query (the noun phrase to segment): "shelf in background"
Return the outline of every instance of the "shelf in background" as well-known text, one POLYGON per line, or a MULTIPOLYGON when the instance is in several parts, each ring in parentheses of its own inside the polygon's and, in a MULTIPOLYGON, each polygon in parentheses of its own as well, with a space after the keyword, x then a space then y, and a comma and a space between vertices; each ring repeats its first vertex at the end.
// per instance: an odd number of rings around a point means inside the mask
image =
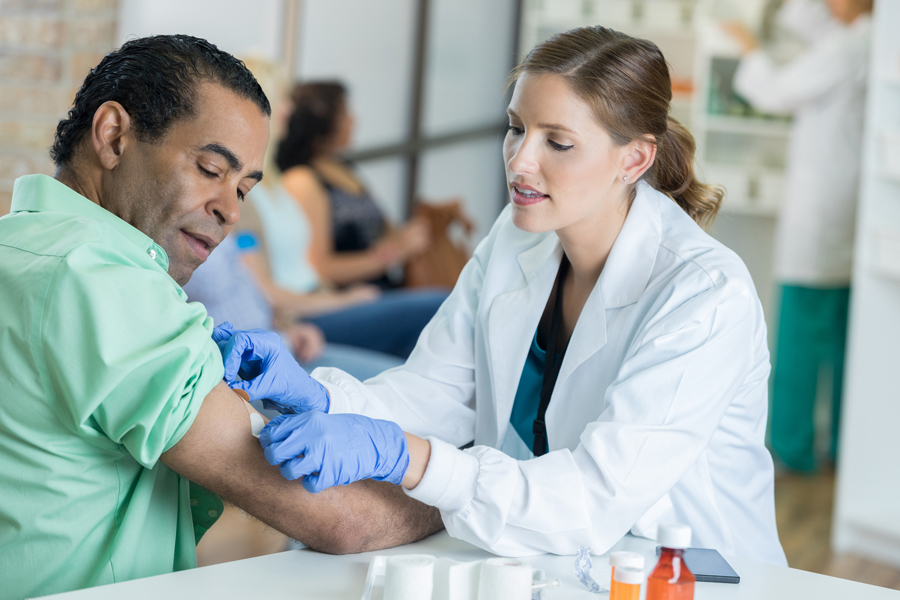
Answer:
POLYGON ((693 43, 696 39, 696 35, 692 27, 669 28, 656 26, 650 26, 637 22, 633 23, 604 21, 603 17, 556 17, 540 19, 540 29, 547 32, 561 32, 570 30, 577 27, 601 25, 634 37, 652 40, 665 39, 685 43, 693 43))
POLYGON ((727 197, 721 207, 722 214, 759 217, 764 218, 776 218, 779 212, 778 207, 767 203, 757 202, 738 201, 730 202, 727 197))
POLYGON ((774 137, 787 137, 790 132, 790 124, 781 122, 755 118, 714 115, 705 115, 705 126, 700 128, 715 132, 774 137))

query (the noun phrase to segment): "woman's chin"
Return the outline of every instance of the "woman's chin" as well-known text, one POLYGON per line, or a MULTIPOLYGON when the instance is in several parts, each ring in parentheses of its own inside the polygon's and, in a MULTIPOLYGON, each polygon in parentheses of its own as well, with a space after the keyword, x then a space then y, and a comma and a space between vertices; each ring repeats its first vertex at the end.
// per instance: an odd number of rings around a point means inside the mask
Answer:
POLYGON ((546 218, 541 218, 537 211, 533 210, 533 207, 523 207, 513 204, 512 217, 513 224, 519 229, 531 233, 542 233, 552 230, 546 218))

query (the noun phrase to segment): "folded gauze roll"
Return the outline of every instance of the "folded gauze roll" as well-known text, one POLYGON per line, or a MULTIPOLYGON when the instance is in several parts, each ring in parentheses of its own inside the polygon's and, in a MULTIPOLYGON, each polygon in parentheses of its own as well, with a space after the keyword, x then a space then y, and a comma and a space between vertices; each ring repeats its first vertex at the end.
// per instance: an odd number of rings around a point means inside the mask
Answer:
POLYGON ((433 600, 476 600, 478 587, 481 562, 461 562, 444 557, 436 559, 434 570, 434 583, 433 600))
POLYGON ((484 561, 481 566, 480 571, 478 590, 478 600, 529 600, 532 596, 533 575, 531 566, 523 562, 514 559, 498 558, 492 558, 484 561))
POLYGON ((433 577, 435 557, 427 555, 399 555, 389 557, 386 562, 384 590, 384 600, 432 600, 433 577))

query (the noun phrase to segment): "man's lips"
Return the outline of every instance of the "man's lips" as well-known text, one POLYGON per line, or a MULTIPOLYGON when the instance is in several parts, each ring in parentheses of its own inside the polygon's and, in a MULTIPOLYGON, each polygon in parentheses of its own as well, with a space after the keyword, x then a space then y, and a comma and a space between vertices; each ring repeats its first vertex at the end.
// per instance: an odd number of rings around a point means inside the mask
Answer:
POLYGON ((197 233, 181 230, 180 232, 184 237, 190 248, 201 261, 205 261, 208 257, 210 253, 218 244, 212 237, 197 233))
POLYGON ((534 188, 524 184, 512 183, 510 186, 512 199, 514 203, 521 206, 525 206, 535 204, 549 198, 549 196, 540 192, 534 188))

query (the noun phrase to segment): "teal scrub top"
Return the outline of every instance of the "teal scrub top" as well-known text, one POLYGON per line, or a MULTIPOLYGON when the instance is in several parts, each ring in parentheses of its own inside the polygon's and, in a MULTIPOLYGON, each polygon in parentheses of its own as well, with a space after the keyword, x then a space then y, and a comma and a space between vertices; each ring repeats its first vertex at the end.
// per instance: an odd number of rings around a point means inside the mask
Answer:
MULTIPOLYGON (((540 396, 543 380, 546 351, 540 347, 538 343, 536 330, 521 374, 510 418, 511 424, 529 450, 534 447, 535 436, 533 432, 533 425, 536 418, 540 402, 540 396)), ((545 447, 549 449, 549 443, 545 447)))

